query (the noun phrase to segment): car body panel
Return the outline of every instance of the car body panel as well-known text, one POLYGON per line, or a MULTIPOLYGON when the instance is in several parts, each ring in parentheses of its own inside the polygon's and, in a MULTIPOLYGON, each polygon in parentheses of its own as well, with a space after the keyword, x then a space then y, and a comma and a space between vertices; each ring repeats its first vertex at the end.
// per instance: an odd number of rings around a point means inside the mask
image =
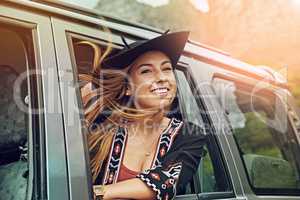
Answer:
POLYGON ((0 5, 0 12, 2 17, 8 17, 10 23, 16 20, 16 26, 25 23, 25 27, 31 28, 33 32, 36 49, 37 65, 39 66, 38 71, 41 75, 43 96, 43 102, 44 108, 43 112, 44 120, 45 135, 44 136, 46 149, 45 154, 47 159, 46 162, 47 191, 48 199, 68 199, 68 190, 66 159, 66 155, 64 139, 63 124, 61 110, 60 91, 58 85, 58 77, 57 73, 52 31, 51 28, 51 22, 49 17, 40 15, 19 9, 8 7, 4 5, 0 5))

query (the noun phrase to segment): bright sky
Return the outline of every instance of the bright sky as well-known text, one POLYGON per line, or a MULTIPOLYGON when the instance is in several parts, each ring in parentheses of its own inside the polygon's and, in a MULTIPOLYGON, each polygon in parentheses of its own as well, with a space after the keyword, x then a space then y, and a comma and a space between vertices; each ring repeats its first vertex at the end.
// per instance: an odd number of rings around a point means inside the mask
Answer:
MULTIPOLYGON (((72 3, 86 7, 91 8, 95 7, 99 1, 102 1, 100 0, 62 0, 70 3, 72 3)), ((153 6, 154 7, 165 5, 169 3, 169 0, 135 0, 137 1, 141 3, 142 3, 153 6)))
POLYGON ((89 8, 94 8, 97 4, 99 1, 100 0, 61 0, 66 2, 68 3, 72 3, 73 5, 73 3, 77 5, 89 8))
POLYGON ((190 1, 195 7, 197 9, 201 11, 206 13, 209 12, 209 5, 208 0, 190 0, 190 1))
MULTIPOLYGON (((61 0, 69 3, 73 3, 84 7, 90 8, 94 8, 100 0, 61 0)), ((191 3, 199 10, 203 12, 208 12, 209 10, 208 0, 190 0, 191 3)), ((154 7, 162 6, 168 4, 170 0, 135 0, 137 1, 141 3, 142 3, 153 6, 154 7)))
POLYGON ((156 7, 168 4, 169 2, 169 0, 135 0, 141 3, 147 4, 152 6, 155 7, 156 7))

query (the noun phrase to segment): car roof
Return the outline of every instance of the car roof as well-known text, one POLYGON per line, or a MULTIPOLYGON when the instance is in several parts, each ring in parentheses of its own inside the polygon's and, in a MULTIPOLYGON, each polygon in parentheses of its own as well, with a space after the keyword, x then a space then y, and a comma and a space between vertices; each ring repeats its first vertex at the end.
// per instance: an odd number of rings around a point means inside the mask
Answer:
MULTIPOLYGON (((44 0, 20 0, 16 1, 10 0, 5 1, 16 5, 17 4, 39 11, 46 12, 50 15, 58 16, 83 22, 105 26, 111 29, 114 29, 135 37, 138 39, 148 39, 159 36, 165 31, 139 23, 129 22, 122 19, 105 14, 95 10, 60 1, 44 0)), ((232 71, 242 72, 242 73, 265 81, 267 77, 280 86, 286 88, 286 80, 276 80, 270 71, 263 68, 259 68, 232 57, 227 53, 212 47, 193 41, 189 40, 185 48, 185 53, 193 57, 203 58, 221 65, 230 67, 232 71)))

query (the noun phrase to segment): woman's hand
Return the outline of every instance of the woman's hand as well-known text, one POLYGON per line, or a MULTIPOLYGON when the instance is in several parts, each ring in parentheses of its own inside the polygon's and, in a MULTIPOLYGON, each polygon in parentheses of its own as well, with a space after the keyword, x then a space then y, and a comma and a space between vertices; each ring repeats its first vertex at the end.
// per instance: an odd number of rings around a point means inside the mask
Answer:
POLYGON ((105 190, 105 186, 103 185, 94 185, 93 188, 94 196, 94 200, 99 200, 97 199, 101 200, 104 199, 105 190))

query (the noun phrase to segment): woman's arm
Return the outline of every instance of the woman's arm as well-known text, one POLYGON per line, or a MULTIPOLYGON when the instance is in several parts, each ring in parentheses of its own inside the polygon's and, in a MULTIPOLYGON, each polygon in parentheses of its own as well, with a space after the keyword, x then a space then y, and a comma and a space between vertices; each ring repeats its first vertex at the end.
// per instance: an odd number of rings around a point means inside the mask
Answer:
POLYGON ((104 195, 103 199, 105 200, 118 199, 155 199, 156 194, 155 193, 151 188, 147 186, 144 182, 137 178, 127 180, 123 181, 113 184, 104 186, 104 195))

